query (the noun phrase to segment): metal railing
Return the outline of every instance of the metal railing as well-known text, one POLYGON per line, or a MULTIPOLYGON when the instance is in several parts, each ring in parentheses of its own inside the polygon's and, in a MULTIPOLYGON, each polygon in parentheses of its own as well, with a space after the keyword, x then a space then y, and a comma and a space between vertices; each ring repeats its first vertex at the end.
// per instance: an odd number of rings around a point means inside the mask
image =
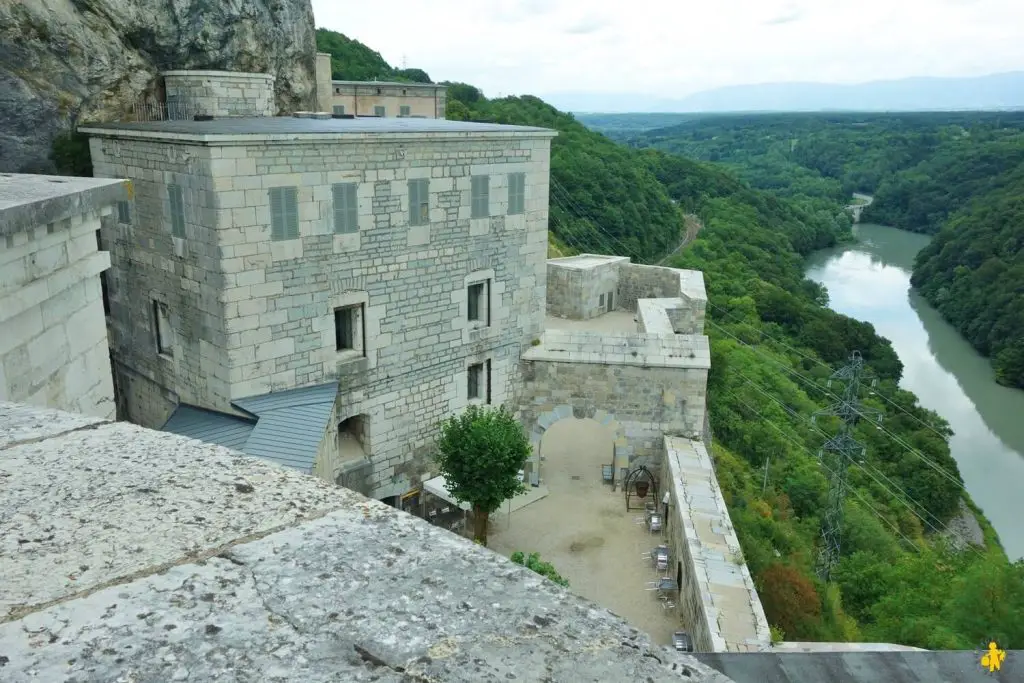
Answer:
POLYGON ((205 113, 202 109, 194 103, 184 102, 162 102, 140 101, 132 104, 128 120, 134 122, 141 122, 175 120, 192 120, 197 115, 205 113))

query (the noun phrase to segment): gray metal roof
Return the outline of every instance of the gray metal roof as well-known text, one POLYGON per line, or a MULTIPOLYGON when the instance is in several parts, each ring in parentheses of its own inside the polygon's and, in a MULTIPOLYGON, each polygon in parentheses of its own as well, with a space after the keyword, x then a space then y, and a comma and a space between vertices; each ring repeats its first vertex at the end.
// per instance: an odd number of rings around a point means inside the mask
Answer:
POLYGON ((212 411, 180 403, 161 430, 206 442, 220 445, 237 450, 242 450, 256 423, 255 419, 249 420, 219 412, 212 411))
POLYGON ((965 651, 887 652, 743 653, 694 653, 697 659, 738 683, 1006 683, 1024 681, 1024 651, 1007 651, 1001 670, 991 673, 980 665, 981 652, 965 651))
POLYGON ((319 446, 324 436, 337 394, 338 382, 333 382, 316 386, 282 391, 234 400, 232 405, 254 416, 252 420, 199 408, 181 403, 163 427, 165 431, 228 447, 308 473, 312 472, 319 446))
POLYGON ((147 133, 180 136, 239 136, 353 134, 358 135, 388 133, 395 134, 450 133, 466 134, 485 133, 531 133, 554 137, 556 131, 535 127, 421 118, 386 118, 320 119, 277 116, 273 117, 252 117, 218 118, 208 121, 178 120, 120 123, 91 123, 80 126, 79 131, 88 134, 147 133))

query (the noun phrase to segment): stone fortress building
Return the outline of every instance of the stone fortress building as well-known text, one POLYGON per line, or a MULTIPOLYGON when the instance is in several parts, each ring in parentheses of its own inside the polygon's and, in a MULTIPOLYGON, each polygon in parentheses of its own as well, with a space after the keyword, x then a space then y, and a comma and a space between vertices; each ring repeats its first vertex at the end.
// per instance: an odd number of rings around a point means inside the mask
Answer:
POLYGON ((103 230, 113 263, 108 279, 111 345, 123 416, 136 423, 230 445, 385 499, 413 488, 441 418, 472 402, 509 403, 519 382, 519 357, 543 329, 550 130, 426 119, 329 119, 253 117, 86 126, 96 176, 132 179, 136 195, 103 230))
POLYGON ((337 116, 372 117, 429 118, 445 119, 448 86, 428 83, 333 80, 331 72, 331 54, 318 52, 316 64, 317 96, 319 110, 337 116))

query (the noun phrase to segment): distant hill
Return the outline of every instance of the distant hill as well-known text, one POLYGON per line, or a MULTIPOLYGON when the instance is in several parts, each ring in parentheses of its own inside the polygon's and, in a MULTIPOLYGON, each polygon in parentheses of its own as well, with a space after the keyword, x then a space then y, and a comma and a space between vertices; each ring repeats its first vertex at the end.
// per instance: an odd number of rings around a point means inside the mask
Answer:
POLYGON ((907 111, 1024 109, 1024 70, 978 77, 956 78, 919 77, 848 85, 804 82, 776 83, 733 86, 704 91, 676 99, 624 93, 567 93, 546 95, 545 99, 561 109, 576 112, 715 112, 790 111, 907 111))

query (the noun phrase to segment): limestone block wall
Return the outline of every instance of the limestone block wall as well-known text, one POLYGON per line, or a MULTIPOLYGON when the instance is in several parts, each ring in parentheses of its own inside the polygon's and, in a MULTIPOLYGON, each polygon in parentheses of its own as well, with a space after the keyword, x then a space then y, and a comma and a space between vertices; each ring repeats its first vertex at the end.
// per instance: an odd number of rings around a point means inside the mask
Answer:
POLYGON ((102 230, 104 245, 111 253, 111 269, 107 277, 111 312, 109 332, 119 390, 125 400, 126 419, 151 428, 161 428, 178 400, 231 413, 225 314, 226 304, 220 300, 224 282, 220 260, 222 253, 217 231, 220 202, 214 190, 213 160, 220 160, 221 150, 195 145, 173 145, 158 141, 93 138, 89 141, 95 176, 132 178, 136 194, 129 207, 129 222, 121 223, 115 215, 102 230), (172 354, 158 354, 154 301, 165 305, 173 331, 172 354), (182 188, 185 238, 172 235, 169 186, 175 184, 182 188))
POLYGON ((14 401, 71 411, 102 418, 114 418, 115 406, 99 274, 110 266, 109 254, 97 250, 97 235, 102 216, 111 214, 113 204, 107 204, 81 213, 74 213, 56 222, 37 225, 0 238, 0 401, 14 401))
POLYGON ((232 116, 274 116, 276 112, 274 89, 275 76, 269 74, 217 71, 180 70, 163 72, 168 109, 169 113, 179 109, 191 113, 200 113, 219 117, 232 116))
POLYGON ((584 314, 583 297, 583 270, 561 267, 548 261, 547 272, 546 311, 548 315, 573 319, 582 319, 584 314))
POLYGON ((409 116, 444 119, 445 115, 447 92, 446 86, 427 84, 368 82, 333 81, 331 85, 331 107, 326 111, 333 111, 334 106, 344 107, 344 113, 359 116, 375 116, 375 107, 382 106, 385 110, 385 117, 397 117, 401 115, 401 106, 409 107, 409 116))
POLYGON ((424 135, 398 141, 370 137, 330 144, 265 144, 223 148, 224 157, 212 163, 222 176, 218 218, 231 396, 239 397, 341 378, 337 421, 361 415, 366 428, 365 445, 374 461, 373 486, 378 497, 405 491, 419 467, 414 460, 432 445, 438 420, 467 404, 467 366, 490 361, 492 404, 511 399, 521 349, 541 333, 545 290, 549 138, 510 136, 463 140, 424 135), (299 239, 271 241, 268 187, 298 187, 299 239), (356 303, 364 305, 365 352, 361 355, 335 350, 333 308, 356 303), (356 183, 359 231, 335 235, 331 187, 336 183, 356 183), (490 279, 490 327, 474 327, 467 321, 467 280, 490 279), (429 225, 409 226, 409 181, 429 179, 429 225), (491 218, 470 220, 470 176, 490 174, 491 218), (526 173, 526 214, 507 216, 507 173, 526 173))
POLYGON ((618 468, 626 467, 643 457, 651 462, 660 461, 663 451, 662 437, 664 433, 685 434, 699 432, 702 427, 705 408, 707 369, 695 368, 648 368, 636 365, 523 360, 522 387, 517 403, 522 420, 529 432, 543 431, 538 427, 543 416, 561 406, 570 406, 584 417, 599 409, 613 417, 621 427, 625 441, 616 448, 618 468))
POLYGON ((550 315, 574 319, 590 319, 620 308, 618 289, 619 269, 621 265, 628 265, 629 258, 587 254, 548 260, 549 287, 547 297, 547 308, 550 315))
POLYGON ((674 269, 656 266, 648 266, 626 263, 619 267, 618 278, 620 305, 625 310, 636 310, 638 299, 650 299, 679 297, 680 291, 679 271, 674 269))

